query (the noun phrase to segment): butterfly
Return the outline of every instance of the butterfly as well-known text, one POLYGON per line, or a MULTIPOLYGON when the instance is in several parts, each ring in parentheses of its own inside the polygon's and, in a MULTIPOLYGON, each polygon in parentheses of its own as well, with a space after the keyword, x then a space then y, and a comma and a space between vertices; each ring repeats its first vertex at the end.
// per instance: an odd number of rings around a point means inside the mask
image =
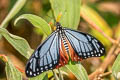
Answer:
POLYGON ((102 43, 94 37, 89 34, 88 34, 74 30, 66 28, 63 28, 59 22, 56 22, 56 30, 53 32, 51 34, 44 42, 42 42, 34 52, 28 61, 26 67, 25 72, 28 78, 29 77, 33 77, 38 75, 46 71, 50 70, 57 69, 67 64, 69 61, 70 60, 77 62, 90 57, 99 57, 105 54, 105 49, 102 43))

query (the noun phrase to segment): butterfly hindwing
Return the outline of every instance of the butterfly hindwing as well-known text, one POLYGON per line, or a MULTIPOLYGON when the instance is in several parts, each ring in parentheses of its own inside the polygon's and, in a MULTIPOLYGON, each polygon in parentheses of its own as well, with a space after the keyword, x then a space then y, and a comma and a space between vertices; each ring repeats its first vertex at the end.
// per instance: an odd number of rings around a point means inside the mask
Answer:
POLYGON ((38 75, 43 72, 51 69, 54 69, 58 63, 59 59, 59 46, 58 33, 53 32, 40 46, 36 49, 27 63, 25 72, 28 77, 32 77, 38 75))
POLYGON ((104 46, 103 47, 102 43, 92 36, 88 34, 87 34, 77 31, 69 29, 64 29, 65 33, 66 36, 68 40, 75 52, 80 58, 84 59, 90 57, 98 57, 103 55, 105 51, 104 46))

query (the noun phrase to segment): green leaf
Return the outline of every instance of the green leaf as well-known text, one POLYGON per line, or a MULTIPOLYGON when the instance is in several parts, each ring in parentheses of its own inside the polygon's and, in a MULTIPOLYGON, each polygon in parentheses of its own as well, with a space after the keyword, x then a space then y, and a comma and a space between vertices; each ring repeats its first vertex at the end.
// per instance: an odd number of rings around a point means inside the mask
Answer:
POLYGON ((17 36, 10 33, 4 28, 0 28, 0 34, 5 37, 5 38, 17 51, 21 53, 21 55, 22 55, 28 59, 32 53, 33 51, 33 49, 31 49, 27 41, 23 38, 17 36))
POLYGON ((48 80, 48 77, 46 73, 45 72, 40 75, 32 78, 29 78, 29 80, 48 80))
POLYGON ((6 67, 5 68, 6 72, 7 80, 17 80, 15 79, 19 80, 22 80, 22 76, 20 72, 18 71, 12 63, 10 59, 8 58, 7 57, 8 61, 6 63, 6 67))
MULTIPOLYGON (((113 33, 111 28, 110 27, 102 17, 93 9, 86 5, 82 5, 81 8, 81 15, 87 17, 88 21, 89 20, 99 27, 100 27, 101 30, 106 34, 111 37, 113 33)), ((100 40, 102 40, 103 43, 108 46, 110 45, 110 41, 107 39, 99 32, 94 29, 92 29, 91 32, 91 34, 95 36, 100 40)))
POLYGON ((12 9, 4 20, 0 26, 1 27, 7 27, 8 22, 19 12, 26 2, 28 0, 17 0, 15 5, 14 5, 12 9))
POLYGON ((29 22, 33 24, 33 26, 38 28, 42 30, 42 31, 48 35, 51 34, 51 29, 47 22, 45 20, 38 16, 30 14, 24 14, 20 16, 16 19, 14 24, 16 25, 16 24, 19 20, 24 19, 28 20, 29 22))
POLYGON ((115 77, 116 78, 117 78, 119 72, 120 75, 119 71, 120 73, 120 54, 119 54, 116 59, 112 67, 112 73, 115 77))
POLYGON ((80 19, 80 12, 81 0, 50 0, 51 6, 53 10, 55 17, 56 19, 59 13, 60 14, 62 11, 62 15, 60 21, 62 25, 62 26, 71 28, 76 29, 77 29, 80 19))
POLYGON ((75 75, 78 80, 89 80, 88 77, 87 73, 84 68, 81 64, 74 64, 76 65, 69 64, 71 65, 66 65, 67 68, 75 75))
POLYGON ((120 23, 116 26, 115 31, 115 38, 118 38, 120 35, 120 23))

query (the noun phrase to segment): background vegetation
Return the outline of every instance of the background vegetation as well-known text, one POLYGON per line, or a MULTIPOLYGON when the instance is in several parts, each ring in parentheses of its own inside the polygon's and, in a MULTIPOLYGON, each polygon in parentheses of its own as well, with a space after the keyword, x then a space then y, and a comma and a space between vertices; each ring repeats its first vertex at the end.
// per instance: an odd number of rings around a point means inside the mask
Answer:
POLYGON ((60 68, 60 71, 56 70, 54 70, 54 74, 50 71, 44 73, 34 78, 29 78, 29 80, 46 80, 50 79, 63 80, 102 80, 100 79, 109 80, 119 80, 120 78, 120 24, 120 1, 118 0, 0 0, 0 80, 28 80, 24 73, 25 65, 30 56, 34 50, 52 31, 51 26, 50 28, 49 22, 54 20, 53 16, 57 17, 60 12, 62 12, 62 17, 60 21, 62 25, 67 27, 91 34, 99 39, 104 45, 106 49, 106 52, 104 56, 99 58, 92 58, 86 59, 75 65, 70 64, 65 66, 65 67, 60 68))

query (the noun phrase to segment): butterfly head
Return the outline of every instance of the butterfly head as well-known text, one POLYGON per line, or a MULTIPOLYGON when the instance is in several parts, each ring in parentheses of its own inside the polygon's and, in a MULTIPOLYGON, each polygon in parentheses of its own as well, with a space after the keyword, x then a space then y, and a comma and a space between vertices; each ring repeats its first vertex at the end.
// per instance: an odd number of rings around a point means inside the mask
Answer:
POLYGON ((56 30, 61 30, 62 28, 61 24, 58 22, 56 22, 56 30))

